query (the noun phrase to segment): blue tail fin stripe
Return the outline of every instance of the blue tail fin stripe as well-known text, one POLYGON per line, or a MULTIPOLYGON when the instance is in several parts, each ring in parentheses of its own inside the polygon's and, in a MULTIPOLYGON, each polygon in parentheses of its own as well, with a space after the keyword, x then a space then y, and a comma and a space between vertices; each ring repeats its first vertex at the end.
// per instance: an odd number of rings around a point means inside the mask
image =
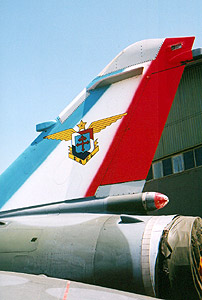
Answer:
POLYGON ((89 95, 86 99, 72 114, 62 125, 58 119, 56 125, 46 131, 42 132, 31 144, 14 162, 0 177, 0 209, 12 196, 44 161, 57 146, 61 142, 57 140, 52 140, 50 141, 43 138, 50 134, 67 129, 72 128, 81 120, 105 92, 110 86, 106 86, 101 88, 94 91, 91 91, 89 95))

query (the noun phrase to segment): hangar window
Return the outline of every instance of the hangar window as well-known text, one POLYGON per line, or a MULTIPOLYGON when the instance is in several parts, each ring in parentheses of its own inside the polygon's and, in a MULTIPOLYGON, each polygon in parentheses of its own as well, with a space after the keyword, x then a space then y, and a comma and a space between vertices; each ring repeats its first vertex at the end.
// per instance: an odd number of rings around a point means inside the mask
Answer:
POLYGON ((202 166, 202 146, 191 150, 187 151, 177 155, 161 160, 152 163, 152 165, 148 173, 146 181, 147 180, 158 179, 168 175, 175 174, 197 167, 202 166))
POLYGON ((202 147, 195 149, 195 156, 196 162, 196 166, 201 166, 202 164, 202 147))
POLYGON ((187 170, 193 168, 194 168, 195 164, 194 163, 194 155, 192 150, 184 153, 183 152, 184 162, 184 166, 185 170, 187 170))
POLYGON ((177 156, 172 157, 173 167, 173 173, 178 173, 183 171, 184 170, 183 155, 181 154, 179 155, 175 155, 177 156))
POLYGON ((171 175, 172 173, 172 165, 171 158, 167 158, 169 159, 165 159, 162 161, 163 165, 163 174, 164 176, 171 175))
POLYGON ((157 179, 163 177, 163 170, 162 161, 160 161, 153 164, 153 171, 154 179, 157 179))

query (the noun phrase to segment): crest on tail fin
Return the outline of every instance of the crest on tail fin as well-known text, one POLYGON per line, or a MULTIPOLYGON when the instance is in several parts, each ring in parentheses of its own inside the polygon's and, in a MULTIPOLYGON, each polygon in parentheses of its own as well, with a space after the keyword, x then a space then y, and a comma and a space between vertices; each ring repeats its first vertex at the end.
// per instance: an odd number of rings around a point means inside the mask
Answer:
POLYGON ((44 138, 52 140, 71 141, 71 146, 69 146, 69 158, 83 165, 85 165, 99 150, 98 139, 94 140, 94 134, 99 133, 99 132, 117 121, 127 114, 127 113, 117 115, 92 122, 87 129, 85 127, 87 123, 82 120, 77 125, 80 131, 77 131, 72 128, 52 134, 44 137, 44 138))

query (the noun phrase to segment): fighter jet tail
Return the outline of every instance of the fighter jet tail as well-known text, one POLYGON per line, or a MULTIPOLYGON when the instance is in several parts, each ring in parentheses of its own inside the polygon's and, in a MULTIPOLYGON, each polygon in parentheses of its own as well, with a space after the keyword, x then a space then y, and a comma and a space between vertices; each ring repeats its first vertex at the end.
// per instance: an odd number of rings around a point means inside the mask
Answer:
POLYGON ((182 74, 186 63, 193 59, 191 49, 194 40, 193 36, 183 38, 175 38, 147 40, 136 43, 123 50, 73 101, 69 106, 62 111, 56 120, 38 124, 36 128, 40 134, 17 160, 0 176, 0 208, 4 210, 60 201, 67 199, 93 196, 102 197, 124 194, 137 193, 141 192, 174 98, 182 74))

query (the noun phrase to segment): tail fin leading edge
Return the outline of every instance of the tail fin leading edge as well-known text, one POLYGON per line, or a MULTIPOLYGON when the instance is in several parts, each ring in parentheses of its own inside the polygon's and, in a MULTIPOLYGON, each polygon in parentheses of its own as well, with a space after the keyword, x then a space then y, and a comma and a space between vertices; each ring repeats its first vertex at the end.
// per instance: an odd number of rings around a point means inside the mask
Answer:
POLYGON ((42 132, 39 136, 17 160, 0 176, 0 206, 3 210, 45 203, 57 202, 67 199, 94 195, 98 189, 105 190, 107 188, 117 186, 127 188, 132 181, 138 192, 142 189, 142 185, 137 183, 145 180, 158 144, 184 68, 184 62, 192 59, 191 48, 195 38, 174 38, 142 41, 134 44, 122 51, 103 71, 59 116, 56 122, 46 123, 37 127, 42 132))

